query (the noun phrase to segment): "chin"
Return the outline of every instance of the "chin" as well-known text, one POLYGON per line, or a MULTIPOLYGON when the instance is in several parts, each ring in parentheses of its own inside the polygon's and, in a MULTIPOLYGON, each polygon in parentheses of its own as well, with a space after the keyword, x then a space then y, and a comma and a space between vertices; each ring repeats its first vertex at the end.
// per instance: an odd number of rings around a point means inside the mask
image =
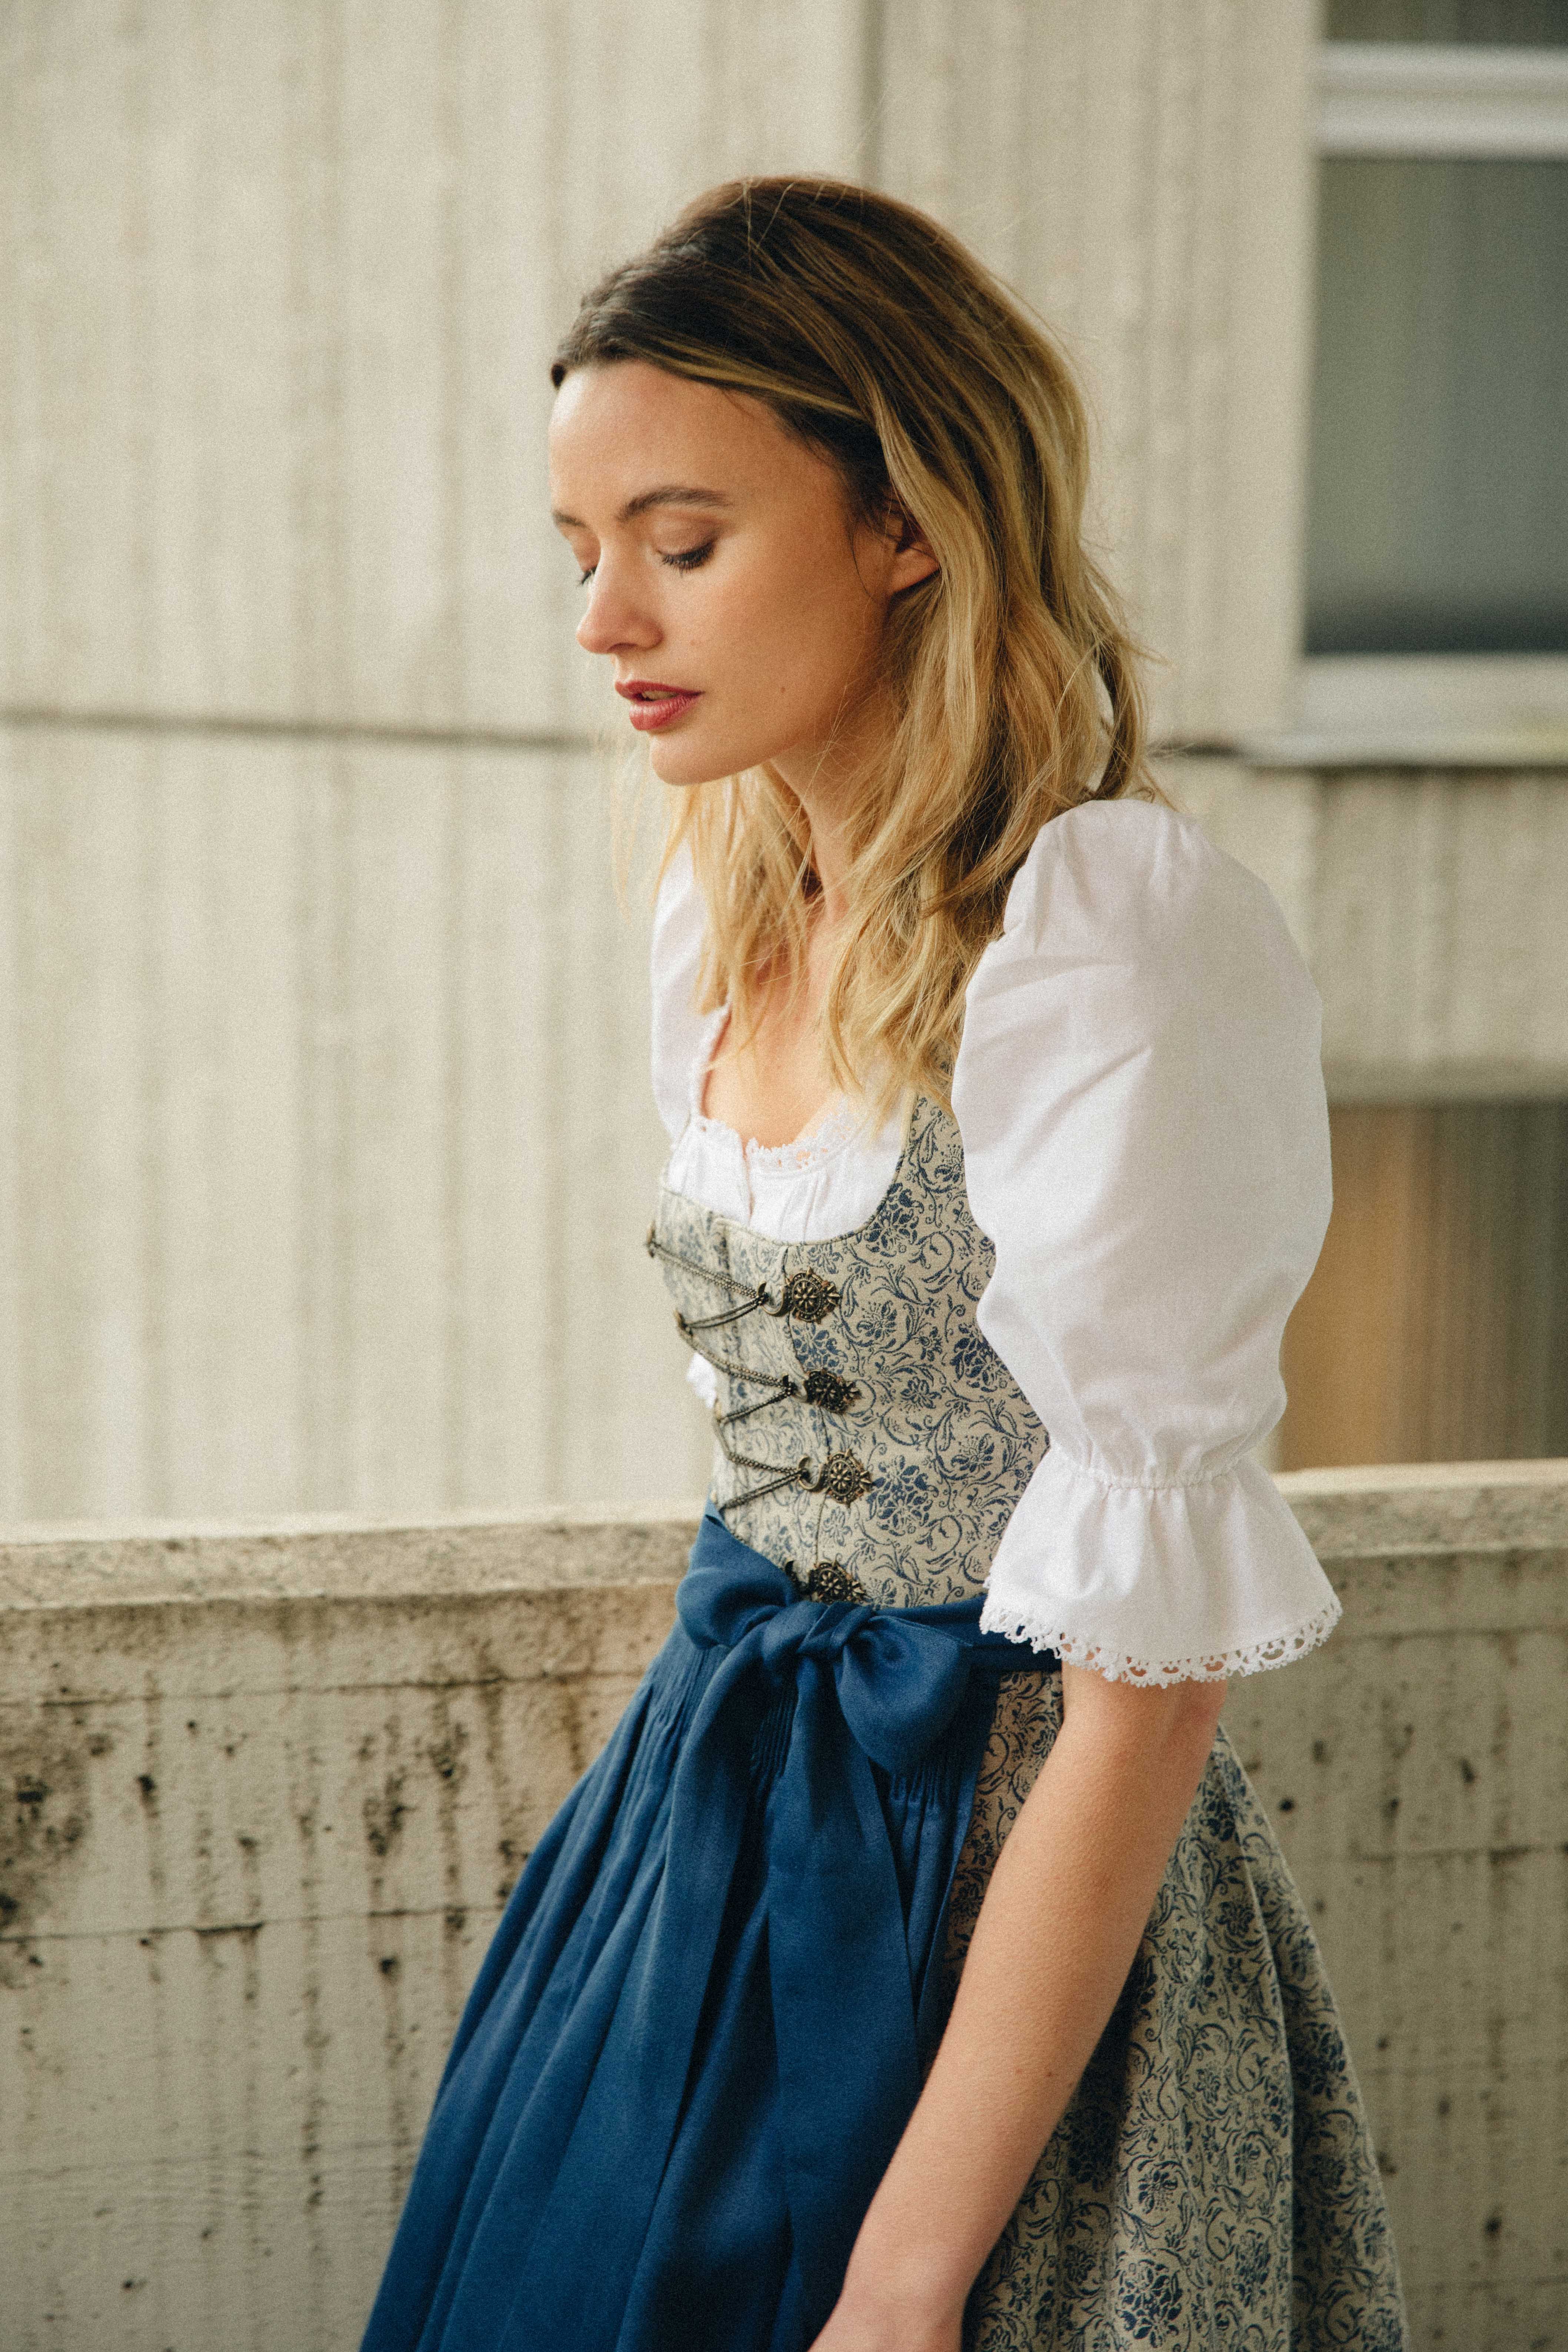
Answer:
POLYGON ((683 741, 677 731, 667 737, 656 736, 649 740, 649 760, 654 774, 668 786, 694 788, 742 772, 746 767, 760 764, 765 755, 733 754, 722 751, 710 751, 697 740, 683 741))

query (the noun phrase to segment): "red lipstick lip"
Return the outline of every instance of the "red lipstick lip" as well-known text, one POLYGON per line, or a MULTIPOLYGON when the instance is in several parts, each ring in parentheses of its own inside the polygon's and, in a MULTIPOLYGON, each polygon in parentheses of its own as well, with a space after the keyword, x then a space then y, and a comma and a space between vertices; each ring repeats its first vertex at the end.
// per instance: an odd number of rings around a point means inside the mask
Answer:
POLYGON ((650 731, 664 729, 689 710, 700 698, 700 691, 667 686, 659 682, 635 679, 617 683, 616 691, 629 702, 629 721, 637 731, 650 731))

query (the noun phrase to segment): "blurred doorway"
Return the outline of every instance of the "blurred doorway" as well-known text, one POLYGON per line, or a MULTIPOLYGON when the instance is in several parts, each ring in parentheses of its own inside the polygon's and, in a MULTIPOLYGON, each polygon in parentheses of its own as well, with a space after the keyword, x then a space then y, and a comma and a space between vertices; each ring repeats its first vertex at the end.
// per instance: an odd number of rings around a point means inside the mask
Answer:
POLYGON ((1335 1205, 1320 1265, 1288 1326, 1282 1362, 1290 1400, 1279 1435, 1279 1468, 1568 1455, 1568 1102, 1536 1101, 1338 1107, 1331 1111, 1335 1205))

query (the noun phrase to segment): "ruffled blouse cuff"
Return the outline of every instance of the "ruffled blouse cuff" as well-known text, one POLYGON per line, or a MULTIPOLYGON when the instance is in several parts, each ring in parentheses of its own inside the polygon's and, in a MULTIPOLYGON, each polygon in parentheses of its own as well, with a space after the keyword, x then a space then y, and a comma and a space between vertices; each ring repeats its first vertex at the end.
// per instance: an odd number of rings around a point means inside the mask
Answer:
POLYGON ((1038 1465, 1005 1532, 990 1572, 982 1628, 1058 1654, 1066 1663, 1092 1668, 1108 1679, 1162 1686, 1186 1680, 1220 1681, 1289 1663, 1322 1643, 1341 1615, 1341 1605, 1299 1525, 1266 1472, 1246 1456, 1209 1478, 1173 1486, 1108 1483, 1053 1445, 1038 1465))

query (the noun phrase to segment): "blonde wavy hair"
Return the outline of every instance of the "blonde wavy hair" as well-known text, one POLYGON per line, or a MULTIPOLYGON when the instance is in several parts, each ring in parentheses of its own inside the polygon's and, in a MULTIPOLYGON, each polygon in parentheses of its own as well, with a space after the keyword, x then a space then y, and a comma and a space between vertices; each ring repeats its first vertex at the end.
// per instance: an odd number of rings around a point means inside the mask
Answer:
MULTIPOLYGON (((913 523, 937 558, 937 572, 894 600, 880 654, 891 730, 855 788, 844 886, 847 908, 826 996, 824 1049, 836 1083, 886 1109, 908 1086, 946 1102, 968 982, 984 947, 999 932, 1008 887, 1043 824, 1086 798, 1162 797, 1146 767, 1146 719, 1135 646, 1118 599, 1082 541, 1089 451, 1085 407, 1068 362, 1046 331, 958 241, 919 210, 866 188, 824 179, 770 178, 721 184, 692 203, 645 253, 616 268, 587 296, 552 366, 556 386, 575 368, 633 359, 756 398, 839 470, 853 522, 913 523)), ((688 842, 709 918, 701 1005, 731 1005, 732 1034, 749 1035, 777 992, 804 985, 810 907, 818 890, 805 811, 781 778, 766 766, 670 795, 661 871, 688 842)))

